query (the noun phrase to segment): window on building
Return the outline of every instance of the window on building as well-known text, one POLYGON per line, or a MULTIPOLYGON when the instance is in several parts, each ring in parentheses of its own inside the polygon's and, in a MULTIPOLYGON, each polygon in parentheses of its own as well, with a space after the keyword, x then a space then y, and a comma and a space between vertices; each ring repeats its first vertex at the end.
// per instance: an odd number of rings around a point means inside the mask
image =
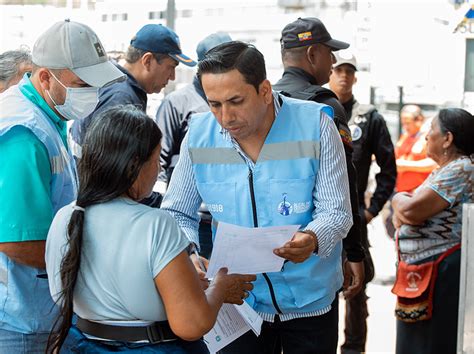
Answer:
POLYGON ((190 9, 184 9, 180 11, 178 11, 178 17, 180 17, 187 18, 192 17, 192 10, 190 9))
POLYGON ((165 19, 166 17, 166 11, 150 11, 148 15, 148 16, 150 20, 161 19, 165 19))
POLYGON ((106 22, 107 20, 107 16, 108 18, 107 14, 103 14, 102 17, 102 22, 106 22))
POLYGON ((112 14, 112 21, 117 21, 118 19, 118 14, 112 14))

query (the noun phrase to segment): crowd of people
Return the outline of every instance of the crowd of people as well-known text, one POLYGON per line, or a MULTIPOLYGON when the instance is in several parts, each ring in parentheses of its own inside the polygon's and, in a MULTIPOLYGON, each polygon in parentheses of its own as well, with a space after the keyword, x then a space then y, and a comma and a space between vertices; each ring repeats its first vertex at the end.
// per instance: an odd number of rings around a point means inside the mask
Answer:
POLYGON ((0 209, 0 349, 9 353, 106 353, 110 352, 209 353, 202 336, 213 327, 222 304, 249 304, 263 319, 260 336, 250 330, 222 349, 219 353, 337 353, 340 292, 345 302, 344 342, 340 350, 343 354, 365 353, 368 316, 366 286, 375 277, 367 226, 390 201, 393 215, 388 222, 398 255, 397 276, 392 292, 396 295, 397 353, 452 353, 456 352, 462 210, 463 203, 473 203, 474 157, 474 116, 461 108, 445 108, 428 123, 418 105, 406 105, 399 114, 404 132, 394 147, 385 120, 374 106, 359 103, 353 94, 359 66, 347 43, 333 39, 320 19, 301 17, 281 29, 282 78, 273 85, 267 80, 264 56, 253 45, 232 39, 226 32, 211 33, 197 45, 197 61, 182 53, 177 33, 165 26, 151 23, 142 27, 131 40, 122 62, 110 61, 100 40, 89 26, 68 20, 60 21, 39 36, 30 53, 24 49, 0 54, 0 203, 9 207, 0 209), (219 222, 248 227, 301 225, 290 241, 272 251, 285 260, 281 271, 258 274, 231 274, 223 267, 213 279, 206 279, 205 272, 219 222), (160 92, 174 76, 178 64, 198 67, 193 83, 166 96, 153 119, 146 115, 147 95, 160 92), (380 168, 375 177, 375 189, 367 199, 369 171, 374 162, 380 168), (164 196, 152 190, 158 178, 168 184, 164 196), (74 121, 69 132, 66 122, 74 121))

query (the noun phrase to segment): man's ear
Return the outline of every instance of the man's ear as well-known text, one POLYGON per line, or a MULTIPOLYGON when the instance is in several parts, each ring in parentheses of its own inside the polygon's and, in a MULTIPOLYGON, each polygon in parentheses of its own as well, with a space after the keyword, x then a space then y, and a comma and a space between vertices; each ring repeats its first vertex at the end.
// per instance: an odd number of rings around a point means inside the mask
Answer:
POLYGON ((51 80, 55 80, 54 79, 48 69, 44 68, 39 68, 35 74, 38 78, 39 83, 42 89, 45 90, 50 90, 50 88, 51 80))
POLYGON ((315 56, 315 52, 316 48, 314 45, 309 45, 306 51, 306 57, 310 64, 313 65, 314 65, 315 56))
POLYGON ((269 80, 265 79, 259 86, 259 94, 263 97, 266 104, 270 104, 273 100, 273 96, 271 84, 270 84, 269 80))
POLYGON ((149 52, 146 52, 141 58, 140 60, 143 66, 148 70, 150 70, 152 60, 154 60, 154 56, 153 53, 149 52))

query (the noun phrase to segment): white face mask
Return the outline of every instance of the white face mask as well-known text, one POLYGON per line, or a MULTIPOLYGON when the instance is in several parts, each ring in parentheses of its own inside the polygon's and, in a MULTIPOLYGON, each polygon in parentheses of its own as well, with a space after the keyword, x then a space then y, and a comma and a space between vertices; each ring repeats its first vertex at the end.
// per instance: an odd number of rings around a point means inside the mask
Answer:
POLYGON ((99 90, 97 87, 87 87, 75 88, 67 87, 58 80, 55 75, 51 71, 51 75, 66 89, 66 98, 64 104, 58 105, 51 96, 47 89, 47 94, 55 105, 55 109, 65 118, 69 120, 79 120, 83 119, 92 113, 98 104, 99 90))

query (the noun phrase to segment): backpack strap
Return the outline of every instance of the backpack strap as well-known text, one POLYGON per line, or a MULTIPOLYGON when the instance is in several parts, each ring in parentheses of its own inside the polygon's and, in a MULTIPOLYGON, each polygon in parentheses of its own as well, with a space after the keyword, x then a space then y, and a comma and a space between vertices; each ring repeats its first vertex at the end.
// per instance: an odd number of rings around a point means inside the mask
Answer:
POLYGON ((281 91, 280 93, 288 97, 304 100, 311 101, 320 102, 320 100, 326 98, 330 97, 338 99, 335 93, 328 89, 315 85, 311 85, 302 91, 289 92, 285 91, 281 91))

